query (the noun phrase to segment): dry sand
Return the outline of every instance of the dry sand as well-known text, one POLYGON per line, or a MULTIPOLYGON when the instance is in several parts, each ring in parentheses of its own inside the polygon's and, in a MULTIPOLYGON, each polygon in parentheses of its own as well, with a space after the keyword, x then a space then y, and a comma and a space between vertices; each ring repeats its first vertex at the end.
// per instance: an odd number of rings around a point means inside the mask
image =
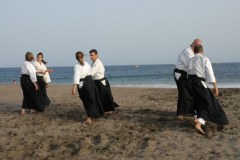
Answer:
POLYGON ((190 159, 240 159, 240 130, 239 126, 240 118, 240 89, 220 89, 223 95, 218 98, 228 117, 230 122, 222 131, 218 131, 216 125, 208 123, 208 137, 203 136, 195 131, 194 126, 190 117, 186 117, 182 120, 178 120, 175 115, 177 98, 177 89, 124 88, 112 88, 113 95, 116 101, 120 106, 114 114, 95 120, 89 125, 83 123, 86 114, 79 98, 71 95, 71 85, 51 85, 48 89, 48 94, 53 103, 49 106, 44 113, 27 113, 22 116, 19 113, 21 107, 22 97, 22 92, 19 85, 0 85, 0 159, 58 159, 92 159, 99 160, 112 159, 116 160, 135 159, 190 159))

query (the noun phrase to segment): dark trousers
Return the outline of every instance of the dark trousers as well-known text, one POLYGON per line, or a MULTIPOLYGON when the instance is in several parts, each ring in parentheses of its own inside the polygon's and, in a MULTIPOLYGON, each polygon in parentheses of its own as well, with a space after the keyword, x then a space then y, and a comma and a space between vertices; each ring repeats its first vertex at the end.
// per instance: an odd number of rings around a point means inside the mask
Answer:
POLYGON ((29 75, 22 75, 20 79, 22 91, 23 91, 23 97, 22 108, 25 109, 34 109, 40 112, 44 111, 45 109, 44 100, 41 92, 39 88, 36 92, 35 87, 31 80, 29 75))
POLYGON ((226 125, 228 124, 228 120, 226 115, 224 111, 209 88, 208 87, 203 85, 202 83, 205 83, 203 79, 194 75, 195 76, 189 76, 190 89, 194 96, 197 113, 198 118, 201 118, 207 121, 210 121, 219 125, 226 125))
POLYGON ((47 94, 46 83, 43 76, 37 76, 38 86, 39 84, 39 89, 41 90, 44 100, 45 106, 49 106, 51 102, 47 94))
POLYGON ((107 79, 105 78, 98 80, 94 80, 95 84, 97 88, 98 94, 100 98, 101 102, 105 112, 111 111, 115 111, 115 107, 119 107, 119 106, 115 101, 114 103, 113 97, 111 91, 110 85, 107 79), (107 85, 105 85, 101 82, 105 80, 106 84, 107 85))
POLYGON ((101 104, 100 100, 97 94, 97 90, 91 76, 88 76, 83 79, 79 80, 82 82, 83 82, 83 86, 81 88, 78 84, 78 90, 79 96, 82 101, 86 112, 88 116, 88 117, 95 118, 99 118, 102 114, 103 116, 104 111, 101 104))
POLYGON ((177 110, 177 115, 183 115, 194 114, 194 101, 193 97, 189 91, 189 85, 186 71, 180 70, 176 68, 173 73, 174 73, 174 78, 177 86, 178 92, 177 110), (181 74, 179 78, 177 80, 177 76, 176 78, 175 73, 181 74))

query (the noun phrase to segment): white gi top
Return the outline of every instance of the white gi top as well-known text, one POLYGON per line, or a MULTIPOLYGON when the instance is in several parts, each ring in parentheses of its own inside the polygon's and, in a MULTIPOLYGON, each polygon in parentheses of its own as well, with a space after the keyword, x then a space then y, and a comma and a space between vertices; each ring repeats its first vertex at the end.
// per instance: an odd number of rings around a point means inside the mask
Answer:
POLYGON ((198 76, 199 77, 203 78, 209 83, 216 82, 216 81, 212 67, 210 60, 206 57, 199 53, 195 54, 194 56, 191 60, 188 70, 188 74, 190 75, 194 74, 198 76))
POLYGON ((77 63, 74 67, 74 75, 73 84, 79 84, 80 80, 80 79, 84 78, 89 75, 91 75, 91 66, 86 62, 84 62, 84 66, 80 65, 80 63, 77 63))
POLYGON ((98 57, 92 65, 91 74, 93 76, 93 80, 98 80, 104 78, 105 70, 105 69, 100 59, 98 57))
POLYGON ((34 65, 37 72, 36 75, 39 76, 43 76, 46 83, 52 82, 51 81, 50 76, 48 72, 47 72, 44 74, 38 72, 45 72, 47 69, 46 65, 42 62, 43 63, 38 63, 40 62, 36 61, 32 64, 34 65))
POLYGON ((36 61, 32 64, 34 65, 37 72, 37 74, 36 72, 37 76, 44 76, 44 74, 38 72, 45 72, 47 69, 46 65, 44 63, 40 63, 37 61, 36 61))
POLYGON ((22 64, 21 69, 21 74, 25 74, 30 75, 30 78, 32 82, 36 82, 37 80, 36 75, 36 71, 34 66, 31 62, 27 61, 26 61, 22 64))
POLYGON ((176 65, 175 65, 177 69, 182 70, 187 72, 188 67, 191 59, 194 55, 194 53, 191 47, 191 46, 187 48, 182 51, 179 55, 176 65))

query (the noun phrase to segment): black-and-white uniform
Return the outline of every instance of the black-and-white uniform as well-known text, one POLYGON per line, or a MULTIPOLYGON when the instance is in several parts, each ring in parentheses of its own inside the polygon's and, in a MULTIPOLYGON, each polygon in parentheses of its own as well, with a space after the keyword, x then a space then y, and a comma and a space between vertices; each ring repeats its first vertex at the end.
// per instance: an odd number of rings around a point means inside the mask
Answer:
POLYGON ((36 90, 35 89, 34 82, 37 82, 36 72, 35 68, 31 62, 27 61, 26 61, 22 64, 21 69, 21 74, 22 74, 20 79, 22 91, 23 91, 23 96, 22 109, 34 109, 37 111, 41 112, 45 110, 45 108, 44 99, 40 89, 36 90))
POLYGON ((179 55, 176 65, 175 64, 176 68, 174 70, 174 77, 178 90, 178 94, 177 111, 177 115, 183 115, 190 114, 194 114, 193 98, 188 89, 188 81, 187 70, 191 59, 194 55, 192 48, 191 49, 191 46, 182 51, 179 55))
POLYGON ((90 65, 86 62, 85 61, 83 66, 78 63, 74 66, 74 77, 73 84, 77 84, 77 87, 80 99, 82 100, 85 110, 87 113, 88 117, 95 118, 97 118, 103 115, 104 111, 102 107, 101 102, 97 94, 97 89, 92 78, 91 73, 91 69, 90 65))
POLYGON ((94 63, 93 61, 91 72, 91 74, 92 76, 98 91, 98 95, 100 96, 101 102, 105 112, 111 111, 115 111, 115 107, 119 107, 119 106, 115 101, 114 103, 113 97, 111 91, 110 85, 107 79, 104 75, 105 73, 105 69, 100 59, 96 59, 94 63))
POLYGON ((204 125, 206 121, 210 121, 217 124, 222 125, 226 125, 228 124, 228 120, 226 115, 222 108, 209 88, 208 89, 207 83, 211 83, 216 82, 216 81, 212 67, 211 63, 208 58, 197 52, 191 60, 188 71, 189 76, 189 80, 191 89, 190 90, 194 97, 198 120, 200 123, 204 125))
MULTIPOLYGON (((39 87, 39 88, 41 91, 43 95, 45 103, 45 106, 49 106, 51 102, 47 94, 47 91, 46 86, 48 82, 46 82, 45 77, 46 77, 45 74, 40 73, 40 71, 43 72, 45 72, 47 69, 45 64, 44 63, 40 63, 37 61, 36 61, 33 63, 37 72, 36 75, 37 75, 37 79, 39 87)), ((48 73, 47 71, 46 73, 48 73)))

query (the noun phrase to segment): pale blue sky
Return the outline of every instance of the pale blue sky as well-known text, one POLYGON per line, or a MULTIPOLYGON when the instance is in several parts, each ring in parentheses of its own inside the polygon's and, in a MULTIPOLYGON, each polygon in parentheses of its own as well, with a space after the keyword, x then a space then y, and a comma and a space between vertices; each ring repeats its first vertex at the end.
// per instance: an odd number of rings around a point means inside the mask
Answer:
POLYGON ((94 48, 98 50, 102 61, 106 65, 124 65, 131 64, 135 65, 144 64, 175 64, 178 54, 196 38, 202 39, 206 56, 208 56, 212 62, 240 62, 240 0, 203 0, 199 1, 191 0, 98 0, 43 0, 39 1, 33 0, 1 0, 0 3, 0 67, 18 67, 23 63, 25 54, 28 50, 35 54, 42 51, 49 66, 72 66, 76 63, 75 58, 75 52, 79 50, 86 54, 86 61, 90 62, 88 51, 94 48))

